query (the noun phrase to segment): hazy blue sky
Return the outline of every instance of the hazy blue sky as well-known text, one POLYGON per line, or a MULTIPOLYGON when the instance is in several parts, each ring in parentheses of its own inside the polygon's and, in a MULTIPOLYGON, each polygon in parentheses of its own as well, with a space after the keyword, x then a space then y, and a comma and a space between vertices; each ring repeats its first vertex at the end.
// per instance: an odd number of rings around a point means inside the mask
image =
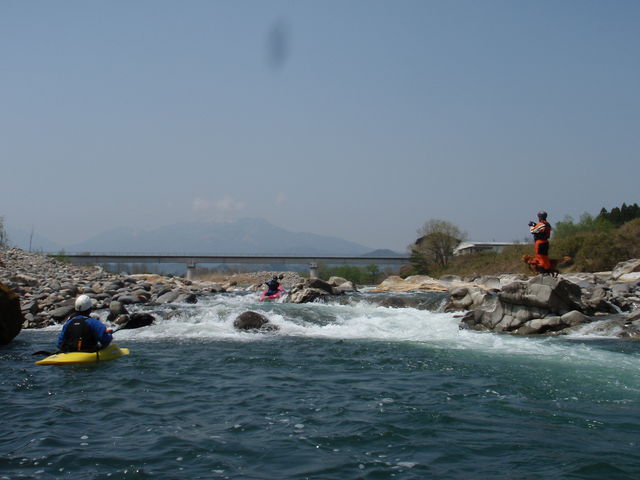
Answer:
POLYGON ((35 231, 60 242, 73 242, 121 225, 148 228, 183 221, 261 217, 287 229, 341 237, 376 248, 402 249, 416 238, 416 230, 430 218, 449 219, 475 240, 510 241, 527 237, 527 224, 539 209, 548 209, 551 222, 640 200, 640 1, 628 1, 327 0, 143 1, 0 1, 0 214, 8 224, 35 231))

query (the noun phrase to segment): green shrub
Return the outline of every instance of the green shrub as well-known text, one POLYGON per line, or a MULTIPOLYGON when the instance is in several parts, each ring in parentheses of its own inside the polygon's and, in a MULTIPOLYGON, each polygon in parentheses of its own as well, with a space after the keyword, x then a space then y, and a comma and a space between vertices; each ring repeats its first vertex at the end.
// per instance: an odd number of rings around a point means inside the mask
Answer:
POLYGON ((640 218, 637 218, 623 225, 616 233, 616 242, 619 248, 621 248, 627 258, 640 258, 640 218))
POLYGON ((377 265, 369 265, 365 267, 349 266, 330 267, 322 264, 318 268, 318 274, 321 279, 327 280, 333 276, 341 277, 352 282, 357 285, 370 285, 379 283, 383 274, 379 269, 377 265))

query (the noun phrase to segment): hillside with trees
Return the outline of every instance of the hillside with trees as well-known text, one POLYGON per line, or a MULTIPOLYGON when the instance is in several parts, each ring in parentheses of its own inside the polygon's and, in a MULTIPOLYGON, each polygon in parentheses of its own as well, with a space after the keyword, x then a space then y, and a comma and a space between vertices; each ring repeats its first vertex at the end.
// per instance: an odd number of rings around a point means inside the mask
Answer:
MULTIPOLYGON (((550 243, 550 258, 558 258, 568 256, 573 259, 561 270, 567 272, 594 272, 611 270, 617 263, 633 258, 640 258, 640 208, 637 204, 627 205, 623 203, 621 207, 616 207, 608 211, 604 207, 596 217, 585 212, 577 222, 570 215, 553 225, 553 232, 550 243)), ((436 277, 445 275, 472 276, 489 274, 512 273, 530 274, 529 270, 522 261, 522 254, 533 254, 533 246, 530 242, 506 247, 500 252, 484 252, 453 257, 453 248, 466 237, 457 226, 442 220, 430 220, 417 232, 420 236, 416 242, 409 247, 413 261, 412 266, 403 271, 403 275, 424 274, 436 277)))

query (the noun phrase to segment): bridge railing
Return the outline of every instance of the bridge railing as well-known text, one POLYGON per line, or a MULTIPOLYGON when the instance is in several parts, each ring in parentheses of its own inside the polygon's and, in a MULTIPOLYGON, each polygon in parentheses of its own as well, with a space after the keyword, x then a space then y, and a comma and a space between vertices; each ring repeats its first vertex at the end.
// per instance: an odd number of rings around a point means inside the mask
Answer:
POLYGON ((228 264, 279 265, 294 265, 309 264, 309 273, 312 278, 317 276, 318 264, 341 265, 405 265, 410 263, 409 256, 332 256, 320 255, 316 256, 304 255, 209 255, 163 254, 81 253, 63 253, 64 258, 73 263, 80 264, 98 264, 121 263, 131 264, 148 263, 184 263, 187 267, 187 279, 193 278, 197 264, 228 264))

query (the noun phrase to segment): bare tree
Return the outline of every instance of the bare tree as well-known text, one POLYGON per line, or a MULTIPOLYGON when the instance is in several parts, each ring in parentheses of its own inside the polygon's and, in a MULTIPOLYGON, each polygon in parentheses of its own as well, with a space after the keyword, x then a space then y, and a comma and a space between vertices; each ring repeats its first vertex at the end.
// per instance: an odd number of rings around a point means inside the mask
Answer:
POLYGON ((0 216, 0 248, 3 248, 8 246, 8 238, 4 225, 4 217, 0 216))
POLYGON ((417 232, 419 237, 414 244, 410 246, 411 256, 413 260, 421 270, 429 271, 434 268, 446 268, 449 260, 453 255, 454 248, 462 241, 466 239, 466 233, 462 232, 457 226, 448 221, 436 219, 431 219, 424 224, 417 232))

